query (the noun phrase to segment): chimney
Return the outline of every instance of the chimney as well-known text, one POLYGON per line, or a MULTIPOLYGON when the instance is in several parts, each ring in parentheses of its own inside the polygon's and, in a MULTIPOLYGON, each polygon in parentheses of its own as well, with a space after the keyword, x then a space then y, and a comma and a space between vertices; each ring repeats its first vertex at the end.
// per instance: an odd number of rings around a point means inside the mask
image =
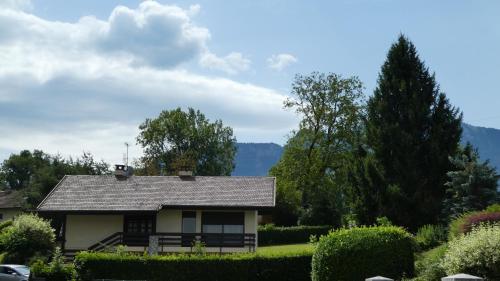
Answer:
POLYGON ((133 168, 129 166, 116 164, 118 165, 115 165, 115 170, 114 174, 117 179, 120 180, 125 180, 131 176, 132 176, 133 172, 133 168))

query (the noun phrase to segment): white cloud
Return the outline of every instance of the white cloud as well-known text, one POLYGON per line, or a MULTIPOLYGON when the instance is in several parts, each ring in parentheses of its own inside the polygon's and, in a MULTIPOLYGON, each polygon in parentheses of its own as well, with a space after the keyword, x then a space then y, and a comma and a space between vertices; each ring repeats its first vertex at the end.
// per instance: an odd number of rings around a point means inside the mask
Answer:
POLYGON ((286 68, 292 64, 296 63, 299 60, 291 54, 281 53, 282 54, 273 55, 269 58, 267 60, 268 66, 273 69, 279 71, 281 71, 286 68))
MULTIPOLYGON (((186 10, 173 6, 161 5, 151 1, 141 3, 137 9, 117 7, 106 22, 90 16, 73 23, 46 20, 20 10, 0 9, 0 98, 0 157, 5 157, 8 153, 37 148, 64 155, 79 155, 84 149, 112 163, 121 161, 124 140, 134 144, 138 126, 145 118, 156 117, 161 110, 190 106, 201 110, 211 119, 222 119, 225 124, 232 126, 238 139, 244 141, 280 141, 296 123, 293 113, 282 111, 283 95, 274 90, 246 83, 240 83, 224 78, 210 78, 184 70, 181 63, 193 57, 211 54, 205 45, 210 33, 206 28, 193 25, 189 18, 198 12, 200 6, 193 6, 186 10), (140 41, 130 40, 125 35, 124 26, 130 29, 129 36, 140 41), (169 39, 158 36, 168 34, 169 39)), ((232 53, 222 58, 212 55, 212 63, 205 66, 233 73, 249 68, 250 61, 240 54, 232 53)), ((139 157, 140 149, 133 146, 132 157, 139 157)))
POLYGON ((219 57, 212 53, 207 52, 201 56, 200 61, 200 65, 206 68, 218 70, 225 72, 229 74, 235 74, 249 69, 251 62, 248 58, 244 57, 241 53, 233 52, 229 54, 224 57, 219 57))

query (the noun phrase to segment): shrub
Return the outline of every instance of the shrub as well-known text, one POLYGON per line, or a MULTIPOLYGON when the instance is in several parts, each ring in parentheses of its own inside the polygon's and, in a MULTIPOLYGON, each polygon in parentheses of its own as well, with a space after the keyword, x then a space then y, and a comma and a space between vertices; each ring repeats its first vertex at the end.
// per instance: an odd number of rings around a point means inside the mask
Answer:
POLYGON ((458 237, 462 234, 466 234, 473 228, 481 224, 492 224, 500 222, 500 212, 491 212, 487 210, 484 211, 472 212, 464 214, 451 222, 449 229, 449 240, 451 240, 458 237))
POLYGON ((258 230, 258 245, 261 246, 270 245, 293 244, 305 243, 309 242, 311 235, 318 236, 325 235, 333 228, 330 226, 304 226, 282 227, 277 227, 273 225, 267 225, 263 226, 260 226, 258 230))
POLYGON ((366 227, 347 229, 343 229, 332 232, 320 239, 312 260, 312 281, 363 280, 368 277, 379 275, 398 279, 404 276, 412 276, 414 272, 414 244, 411 235, 402 228, 391 226, 380 226, 376 227, 366 227))
POLYGON ((31 271, 31 277, 42 278, 52 281, 65 281, 74 280, 76 273, 72 264, 64 265, 64 259, 59 248, 56 248, 52 261, 47 265, 43 260, 39 259, 32 263, 30 267, 31 271))
POLYGON ((11 220, 5 220, 7 221, 0 222, 0 233, 6 228, 12 225, 13 221, 11 220))
POLYGON ((500 225, 487 225, 475 228, 471 232, 449 242, 449 247, 445 254, 442 265, 447 274, 455 274, 461 272, 465 272, 483 277, 489 280, 500 280, 500 225))
POLYGON ((280 280, 297 281, 310 280, 311 253, 280 254, 270 255, 248 254, 220 255, 177 255, 157 256, 119 255, 108 253, 100 253, 82 252, 75 257, 75 266, 79 280, 86 281, 97 279, 115 279, 161 281, 272 281, 280 280))
POLYGON ((440 225, 425 225, 419 228, 415 237, 416 242, 419 250, 422 251, 430 249, 435 247, 447 241, 447 231, 445 227, 440 225))
POLYGON ((50 226, 49 222, 33 214, 24 214, 15 218, 11 226, 7 227, 0 235, 0 244, 6 253, 5 260, 12 263, 25 263, 32 257, 38 255, 47 256, 54 251, 55 243, 55 235, 53 230, 50 226))
POLYGON ((447 247, 446 243, 437 247, 422 253, 418 254, 415 263, 415 269, 417 277, 412 280, 415 281, 420 281, 441 280, 442 277, 446 276, 444 269, 441 265, 442 260, 445 254, 447 247))
POLYGON ((500 212, 500 204, 494 204, 489 206, 488 206, 486 210, 486 211, 491 212, 500 212))

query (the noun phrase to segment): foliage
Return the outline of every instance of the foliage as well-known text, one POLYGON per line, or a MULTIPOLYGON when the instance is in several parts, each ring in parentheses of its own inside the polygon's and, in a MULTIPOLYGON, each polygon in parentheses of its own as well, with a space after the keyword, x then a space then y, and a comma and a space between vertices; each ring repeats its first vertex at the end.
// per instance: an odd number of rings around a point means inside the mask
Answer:
POLYGON ((443 267, 448 274, 455 274, 463 272, 470 274, 487 278, 487 280, 500 280, 500 224, 495 225, 483 226, 475 228, 470 232, 450 242, 442 263, 443 267))
POLYGON ((206 246, 204 242, 197 240, 192 243, 193 253, 197 255, 205 255, 206 253, 206 246))
POLYGON ((449 231, 449 239, 451 240, 458 237, 462 234, 468 233, 472 228, 481 224, 489 224, 500 223, 500 212, 490 212, 486 210, 486 211, 469 212, 462 215, 455 219, 450 222, 449 231))
POLYGON ((447 276, 441 264, 443 258, 448 245, 444 244, 429 250, 425 252, 421 253, 416 256, 415 266, 416 278, 412 279, 414 281, 420 281, 441 280, 442 277, 447 276))
POLYGON ((47 264, 42 260, 37 260, 31 264, 30 268, 31 272, 31 277, 42 278, 52 281, 67 281, 72 280, 76 277, 76 273, 73 264, 64 264, 64 257, 62 256, 60 248, 57 247, 55 251, 51 262, 47 264))
POLYGON ((49 222, 33 214, 22 214, 15 218, 12 225, 6 228, 0 235, 0 243, 7 254, 5 259, 12 263, 25 263, 32 257, 37 255, 48 256, 54 250, 55 244, 55 238, 54 231, 51 227, 49 222))
POLYGON ((361 280, 373 276, 380 275, 396 279, 406 276, 412 276, 414 272, 414 248, 412 236, 401 228, 392 226, 386 227, 378 226, 380 227, 366 227, 337 230, 320 239, 312 260, 312 281, 357 280, 361 280))
POLYGON ((495 204, 488 206, 486 209, 487 212, 500 212, 500 204, 495 204))
POLYGON ((382 171, 375 159, 373 154, 361 141, 350 153, 349 161, 347 163, 347 173, 346 171, 347 181, 345 191, 347 203, 358 224, 365 225, 372 225, 376 223, 376 219, 386 213, 384 209, 386 197, 387 197, 385 183, 382 171))
POLYGON ((442 244, 447 241, 447 230, 445 226, 439 225, 424 225, 418 229, 417 234, 416 232, 415 240, 420 251, 424 251, 433 248, 442 244))
POLYGON ((299 130, 292 132, 279 162, 270 170, 270 174, 277 177, 277 208, 276 223, 280 225, 288 225, 295 224, 300 215, 300 224, 315 225, 326 224, 339 226, 344 210, 339 186, 345 180, 341 171, 348 150, 350 149, 359 130, 363 113, 362 100, 362 84, 357 77, 344 78, 336 74, 313 73, 307 76, 297 75, 293 84, 291 97, 284 102, 285 109, 294 109, 302 119, 299 125, 299 130), (284 216, 288 211, 289 217, 284 216), (282 221, 283 216, 287 221, 282 221))
POLYGON ((473 211, 482 210, 491 204, 499 202, 500 198, 497 188, 497 182, 500 177, 496 172, 495 168, 490 166, 488 161, 480 162, 478 151, 468 144, 454 157, 449 157, 453 165, 453 170, 448 173, 449 180, 446 184, 446 198, 444 202, 444 211, 445 216, 454 218, 463 213, 473 211))
POLYGON ((135 255, 119 256, 115 254, 82 252, 76 256, 75 265, 79 280, 86 281, 97 279, 116 279, 162 281, 270 281, 286 280, 291 281, 299 281, 308 280, 310 275, 311 253, 308 251, 297 253, 243 254, 225 255, 193 255, 139 256, 135 255))
POLYGON ((80 158, 72 159, 64 159, 58 155, 54 156, 47 154, 40 150, 35 150, 31 152, 27 150, 23 150, 18 154, 13 154, 3 162, 0 168, 0 186, 4 186, 9 189, 22 190, 27 200, 27 208, 35 208, 38 204, 65 175, 80 174, 98 175, 109 173, 109 165, 103 161, 99 162, 95 161, 91 153, 84 152, 80 158))
POLYGON ((0 222, 0 233, 6 228, 12 225, 13 224, 13 220, 5 220, 7 221, 0 222))
POLYGON ((437 222, 440 215, 445 192, 446 173, 451 169, 448 157, 456 153, 461 135, 461 113, 451 105, 445 95, 441 92, 433 74, 431 74, 418 55, 415 46, 402 34, 389 50, 386 60, 382 67, 374 94, 368 101, 366 130, 368 146, 373 151, 375 160, 383 172, 385 187, 384 209, 380 214, 388 217, 396 224, 415 230, 422 225, 437 222))
POLYGON ((376 225, 381 226, 390 226, 394 225, 392 223, 387 217, 383 216, 381 217, 377 217, 376 220, 376 225))
POLYGON ((236 140, 233 136, 232 128, 224 126, 220 119, 212 123, 199 111, 189 108, 187 112, 182 111, 180 107, 173 110, 163 110, 158 117, 153 119, 147 119, 139 127, 140 133, 136 140, 144 149, 145 154, 141 161, 143 166, 142 173, 150 175, 158 175, 164 171, 159 165, 166 165, 167 174, 172 174, 180 170, 191 170, 197 175, 226 176, 230 175, 234 167, 233 161, 236 151, 236 140))
POLYGON ((273 225, 267 225, 263 226, 259 226, 258 231, 258 245, 262 246, 265 245, 295 244, 302 243, 307 243, 309 240, 311 235, 321 236, 322 235, 326 235, 333 228, 330 226, 303 226, 281 227, 277 227, 273 225))

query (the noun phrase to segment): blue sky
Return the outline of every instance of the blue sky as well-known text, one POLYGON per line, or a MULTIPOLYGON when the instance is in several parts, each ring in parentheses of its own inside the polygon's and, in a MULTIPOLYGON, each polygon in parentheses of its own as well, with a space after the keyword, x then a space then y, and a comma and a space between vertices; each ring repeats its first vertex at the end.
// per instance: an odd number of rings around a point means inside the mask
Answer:
MULTIPOLYGON (((365 84, 367 96, 373 92, 380 67, 392 42, 403 32, 412 40, 452 103, 464 111, 464 120, 474 125, 500 128, 500 99, 496 81, 500 78, 500 1, 413 1, 387 0, 303 1, 265 0, 243 1, 120 1, 4 0, 0 6, 0 104, 0 158, 24 148, 37 148, 64 155, 80 155, 84 149, 110 162, 120 162, 124 141, 134 143, 138 124, 146 118, 155 116, 163 109, 192 106, 203 111, 212 119, 221 119, 233 128, 239 141, 284 143, 288 132, 296 127, 297 119, 292 112, 285 112, 281 106, 295 74, 316 71, 340 73, 345 76, 357 75, 365 84)), ((141 150, 135 146, 131 149, 133 157, 140 157, 141 150)))

